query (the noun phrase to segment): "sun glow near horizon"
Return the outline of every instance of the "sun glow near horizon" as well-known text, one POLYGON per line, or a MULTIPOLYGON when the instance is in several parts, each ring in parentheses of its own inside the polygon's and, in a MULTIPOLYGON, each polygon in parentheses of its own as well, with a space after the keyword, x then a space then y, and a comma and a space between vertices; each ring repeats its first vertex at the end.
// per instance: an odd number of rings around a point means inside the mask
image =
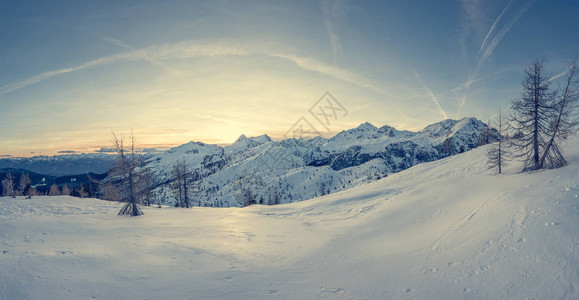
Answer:
POLYGON ((380 1, 361 4, 332 0, 319 2, 249 4, 242 1, 223 3, 192 2, 163 5, 152 3, 145 5, 94 3, 85 8, 65 3, 37 3, 26 8, 17 3, 9 4, 2 16, 8 30, 0 33, 4 46, 0 51, 0 156, 28 156, 66 151, 91 152, 110 145, 110 130, 121 132, 133 128, 141 144, 148 148, 169 148, 192 140, 215 144, 231 144, 242 134, 249 136, 268 134, 274 139, 280 139, 328 91, 348 110, 348 117, 333 122, 330 129, 324 128, 329 135, 368 122, 377 126, 388 125, 401 130, 417 130, 448 117, 472 116, 485 120, 519 93, 521 68, 538 56, 550 53, 548 70, 563 70, 579 48, 579 43, 551 33, 560 31, 563 24, 570 33, 579 30, 569 7, 542 3, 490 1, 483 4, 449 3, 438 5, 380 1), (552 17, 541 36, 531 38, 525 29, 536 14, 552 17), (544 41, 540 45, 532 42, 538 38, 544 41), (533 51, 519 52, 522 46, 533 51))

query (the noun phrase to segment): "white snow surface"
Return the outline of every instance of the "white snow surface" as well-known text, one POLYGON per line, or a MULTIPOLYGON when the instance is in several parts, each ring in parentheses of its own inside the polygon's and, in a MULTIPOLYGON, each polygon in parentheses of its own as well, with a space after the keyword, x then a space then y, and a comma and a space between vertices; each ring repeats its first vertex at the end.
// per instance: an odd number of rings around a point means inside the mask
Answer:
POLYGON ((486 167, 485 146, 437 161, 418 165, 375 182, 338 193, 302 202, 273 206, 254 206, 243 208, 144 208, 145 215, 131 218, 115 215, 121 204, 92 199, 66 197, 0 198, 0 299, 579 299, 579 266, 577 241, 579 237, 579 139, 573 138, 565 150, 570 165, 560 169, 520 174, 520 164, 512 163, 505 175, 497 175, 486 167))

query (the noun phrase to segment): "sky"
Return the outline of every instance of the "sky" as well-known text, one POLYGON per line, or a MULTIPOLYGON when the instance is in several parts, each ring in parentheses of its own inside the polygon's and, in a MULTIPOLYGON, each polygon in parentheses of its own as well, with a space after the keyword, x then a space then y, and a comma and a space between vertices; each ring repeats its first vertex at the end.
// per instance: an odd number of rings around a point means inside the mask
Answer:
POLYGON ((387 125, 406 130, 419 130, 429 124, 449 118, 454 119, 470 116, 486 121, 520 94, 523 68, 538 58, 544 59, 546 70, 556 79, 579 54, 579 18, 579 0, 500 1, 491 0, 419 1, 410 0, 352 1, 341 0, 297 1, 4 1, 0 14, 0 157, 50 155, 69 152, 93 152, 111 146, 111 131, 125 135, 132 129, 140 147, 162 149, 193 141, 220 144, 232 143, 242 134, 249 136, 267 134, 276 140, 286 137, 298 127, 327 136, 369 121, 376 126, 387 125))

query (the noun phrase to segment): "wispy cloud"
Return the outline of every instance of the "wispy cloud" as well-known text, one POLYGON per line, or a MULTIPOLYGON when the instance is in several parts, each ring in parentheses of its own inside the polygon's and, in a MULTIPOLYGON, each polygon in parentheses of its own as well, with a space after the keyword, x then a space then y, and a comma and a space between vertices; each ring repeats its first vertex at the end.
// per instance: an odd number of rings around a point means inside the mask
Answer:
POLYGON ((436 106, 437 110, 444 118, 444 119, 448 119, 448 117, 446 113, 442 107, 440 105, 438 99, 432 91, 426 85, 422 79, 417 72, 414 72, 414 75, 423 87, 428 94, 430 99, 435 106, 436 106))
MULTIPOLYGON (((135 48, 127 43, 118 39, 117 39, 110 37, 97 34, 96 35, 96 36, 105 41, 122 48, 125 49, 133 51, 135 50, 135 48)), ((169 65, 158 60, 149 60, 149 63, 154 66, 159 67, 166 70, 175 75, 182 75, 183 73, 176 69, 171 67, 169 65)))
POLYGON ((342 1, 338 0, 321 0, 321 5, 324 21, 328 35, 333 56, 333 60, 334 64, 337 64, 337 58, 341 55, 342 51, 342 46, 341 42, 338 28, 338 24, 345 16, 344 5, 342 1))
POLYGON ((281 54, 269 54, 269 56, 277 57, 292 61, 299 66, 304 69, 317 72, 340 80, 346 82, 362 87, 367 88, 383 95, 390 96, 387 92, 380 88, 374 85, 367 79, 357 74, 347 70, 328 64, 319 61, 311 58, 296 56, 297 55, 281 54))
MULTIPOLYGON (((568 66, 565 70, 555 75, 548 79, 548 82, 550 82, 555 80, 569 73, 569 68, 568 66)), ((572 66, 571 64, 570 66, 572 66)))
POLYGON ((322 62, 312 58, 279 52, 269 52, 263 49, 257 50, 250 50, 233 43, 221 42, 195 41, 183 41, 177 43, 167 44, 140 49, 136 49, 96 59, 77 66, 40 73, 29 78, 0 87, 0 96, 10 93, 63 74, 79 71, 94 67, 116 63, 131 61, 147 61, 151 62, 168 60, 173 59, 182 59, 200 57, 237 56, 262 55, 272 57, 279 58, 291 61, 301 68, 306 70, 313 71, 346 82, 365 88, 372 90, 383 95, 389 96, 384 90, 372 84, 370 80, 351 71, 322 62))
MULTIPOLYGON (((517 10, 515 14, 501 29, 493 38, 484 51, 481 57, 480 56, 479 64, 483 62, 490 56, 496 47, 507 33, 509 32, 514 25, 523 15, 528 9, 536 0, 527 1, 517 10)), ((509 2, 497 20, 501 17, 511 4, 511 2, 509 2)), ((493 24, 492 28, 496 24, 493 24)))
POLYGON ((79 151, 71 150, 63 150, 59 151, 56 153, 61 154, 75 154, 80 153, 79 151))
POLYGON ((474 70, 469 74, 469 78, 465 87, 465 92, 460 103, 456 115, 458 119, 460 115, 468 97, 471 85, 475 82, 481 68, 484 63, 492 54, 495 49, 506 35, 536 0, 525 1, 516 11, 512 17, 497 31, 497 26, 502 22, 500 22, 506 12, 510 10, 513 0, 510 0, 508 4, 503 9, 492 24, 487 33, 480 47, 476 58, 474 70))
POLYGON ((228 55, 249 55, 246 51, 237 48, 233 46, 228 46, 221 44, 197 42, 193 41, 186 41, 172 44, 167 44, 126 52, 116 54, 104 57, 73 67, 50 71, 41 73, 23 80, 1 87, 0 88, 0 96, 7 94, 26 87, 49 79, 56 76, 64 74, 83 70, 92 67, 125 61, 147 61, 199 57, 210 57, 228 55))
POLYGON ((105 36, 99 35, 95 35, 99 38, 110 43, 120 47, 126 49, 132 50, 134 48, 122 41, 117 39, 105 36))
POLYGON ((484 49, 489 38, 493 32, 497 24, 500 20, 504 14, 510 6, 513 1, 514 0, 510 0, 508 4, 507 4, 499 15, 495 20, 491 26, 485 37, 485 38, 479 49, 478 55, 477 55, 479 58, 484 49))
POLYGON ((467 37, 474 32, 472 31, 478 32, 481 27, 483 16, 479 0, 461 0, 460 2, 462 11, 461 18, 461 22, 458 40, 461 50, 463 57, 468 57, 467 37))

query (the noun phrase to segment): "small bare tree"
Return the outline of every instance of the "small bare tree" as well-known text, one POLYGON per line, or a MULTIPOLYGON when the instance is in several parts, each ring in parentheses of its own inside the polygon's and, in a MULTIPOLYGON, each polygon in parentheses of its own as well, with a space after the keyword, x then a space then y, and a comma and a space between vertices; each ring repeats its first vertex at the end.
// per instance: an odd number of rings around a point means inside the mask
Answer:
POLYGON ((66 184, 62 187, 61 194, 61 195, 65 195, 67 196, 71 194, 69 193, 71 193, 69 188, 66 184))
POLYGON ((14 188, 15 184, 15 180, 11 170, 8 170, 5 177, 2 181, 3 192, 4 196, 15 198, 16 194, 16 192, 14 188))
POLYGON ((138 216, 144 214, 139 206, 150 192, 149 186, 143 183, 146 172, 144 168, 139 168, 140 158, 135 147, 135 138, 132 129, 129 136, 129 144, 125 145, 124 136, 118 137, 112 131, 113 139, 113 144, 116 155, 115 165, 112 171, 112 179, 116 186, 120 194, 120 198, 121 202, 126 202, 117 215, 123 215, 138 216))
POLYGON ((27 191, 27 197, 25 198, 29 199, 33 199, 31 198, 38 195, 38 191, 37 190, 34 186, 30 186, 28 190, 27 191))
POLYGON ((83 184, 81 183, 80 183, 77 189, 78 189, 78 196, 81 198, 86 198, 88 194, 83 184))
POLYGON ((19 190, 20 194, 31 198, 31 195, 29 194, 29 190, 31 187, 31 180, 28 173, 24 172, 20 175, 19 186, 19 190))
POLYGON ((101 194, 102 194, 101 198, 105 200, 114 201, 120 201, 121 197, 119 192, 113 183, 109 181, 105 182, 107 183, 101 184, 100 189, 101 187, 101 194))
MULTIPOLYGON (((505 130, 506 121, 501 109, 499 111, 495 121, 496 129, 500 136, 498 142, 490 146, 487 151, 487 155, 488 161, 490 168, 497 168, 498 174, 502 174, 502 169, 506 164, 506 160, 510 157, 510 153, 507 148, 508 143, 506 143, 505 130)), ((491 124, 488 125, 491 126, 491 124)))
POLYGON ((193 179, 193 171, 192 173, 189 166, 185 160, 180 160, 174 165, 172 172, 173 182, 171 186, 176 197, 177 202, 175 206, 179 207, 183 207, 190 208, 191 206, 190 191, 192 187, 193 179))
POLYGON ((60 191, 56 183, 54 181, 49 190, 49 196, 56 196, 60 195, 60 191))

